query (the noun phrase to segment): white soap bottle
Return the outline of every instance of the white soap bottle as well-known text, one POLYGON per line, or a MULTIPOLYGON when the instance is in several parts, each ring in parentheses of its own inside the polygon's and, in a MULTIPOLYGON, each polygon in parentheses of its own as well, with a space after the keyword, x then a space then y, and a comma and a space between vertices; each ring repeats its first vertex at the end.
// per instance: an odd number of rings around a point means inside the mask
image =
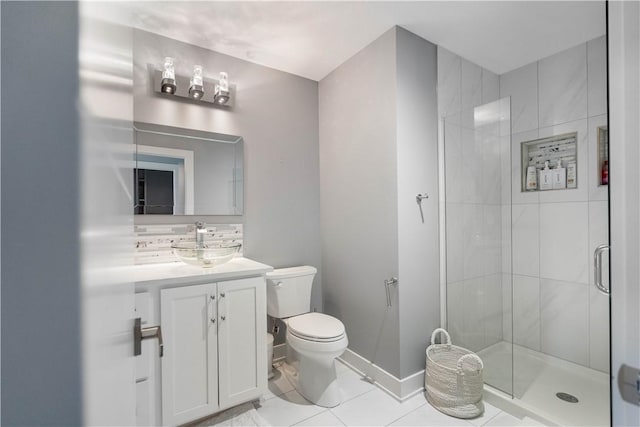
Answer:
POLYGON ((566 188, 567 184, 566 175, 566 169, 562 167, 562 161, 558 159, 557 163, 557 167, 553 171, 553 189, 562 189, 566 188))
POLYGON ((553 188, 552 175, 552 171, 549 167, 549 161, 545 161, 545 168, 540 171, 539 186, 540 190, 550 190, 553 188))
POLYGON ((527 191, 531 191, 536 190, 538 186, 537 179, 537 171, 535 166, 530 163, 527 169, 526 181, 526 185, 525 187, 527 191))

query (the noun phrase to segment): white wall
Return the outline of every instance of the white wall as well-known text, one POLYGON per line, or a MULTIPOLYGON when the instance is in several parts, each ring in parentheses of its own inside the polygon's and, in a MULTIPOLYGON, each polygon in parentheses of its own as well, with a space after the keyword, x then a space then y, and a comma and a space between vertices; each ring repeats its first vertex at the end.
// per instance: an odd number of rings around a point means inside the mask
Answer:
POLYGON ((638 261, 640 257, 640 198, 638 192, 640 181, 640 148, 638 144, 640 134, 640 2, 608 2, 609 30, 609 47, 611 139, 610 153, 611 167, 611 274, 612 366, 613 385, 612 390, 612 425, 640 426, 640 410, 635 382, 637 373, 621 378, 620 368, 625 364, 631 368, 626 371, 632 373, 640 367, 640 270, 638 261), (627 383, 620 387, 620 382, 627 383))
POLYGON ((80 95, 77 103, 81 110, 80 189, 81 228, 79 232, 81 246, 82 310, 82 355, 83 425, 133 425, 136 418, 135 367, 136 359, 132 353, 132 329, 135 316, 133 281, 124 271, 133 264, 133 212, 131 208, 133 188, 132 171, 134 147, 133 122, 132 65, 133 31, 128 24, 129 12, 117 5, 95 2, 80 2, 80 25, 78 55, 80 59, 80 95))
MULTIPOLYGON (((136 224, 155 223, 184 223, 199 220, 209 223, 236 223, 244 219, 244 256, 278 267, 308 264, 321 267, 318 144, 318 86, 317 82, 234 58, 229 56, 143 31, 134 31, 134 120, 145 122, 241 136, 244 138, 244 160, 245 172, 243 217, 211 216, 146 218, 136 217, 136 224), (175 56, 177 74, 189 75, 194 64, 203 64, 205 77, 217 78, 219 71, 228 71, 230 83, 238 85, 233 108, 229 110, 204 106, 192 102, 171 100, 154 93, 148 67, 149 63, 159 68, 165 56, 175 56)), ((319 273, 314 282, 312 307, 322 310, 321 285, 322 279, 319 273)))
POLYGON ((603 36, 500 76, 500 97, 510 96, 512 113, 512 147, 513 315, 513 340, 517 344, 603 371, 608 371, 608 333, 608 299, 597 293, 593 285, 592 258, 595 247, 608 241, 608 187, 598 186, 597 151, 597 127, 606 125, 606 50, 603 36), (521 142, 574 131, 578 132, 577 152, 578 188, 543 192, 521 192, 521 142))

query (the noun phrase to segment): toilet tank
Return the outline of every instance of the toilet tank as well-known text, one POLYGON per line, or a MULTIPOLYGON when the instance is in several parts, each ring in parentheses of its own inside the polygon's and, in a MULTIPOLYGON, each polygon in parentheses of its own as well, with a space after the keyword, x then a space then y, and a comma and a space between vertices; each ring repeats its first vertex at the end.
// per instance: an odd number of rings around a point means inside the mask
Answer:
POLYGON ((317 270, 311 266, 301 266, 288 268, 276 269, 266 274, 267 284, 267 314, 275 318, 285 318, 301 314, 310 312, 310 304, 312 283, 317 270))

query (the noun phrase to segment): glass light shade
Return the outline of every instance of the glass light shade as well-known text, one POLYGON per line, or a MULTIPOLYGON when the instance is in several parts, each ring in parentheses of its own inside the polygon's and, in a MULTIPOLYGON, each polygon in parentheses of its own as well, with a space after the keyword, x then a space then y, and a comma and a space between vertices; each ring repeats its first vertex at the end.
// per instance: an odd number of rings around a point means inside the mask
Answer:
POLYGON ((223 105, 227 103, 230 98, 229 86, 228 81, 228 76, 226 72, 221 72, 219 82, 215 85, 215 89, 214 100, 217 104, 223 105))
POLYGON ((224 91, 229 92, 228 75, 226 72, 220 72, 220 76, 219 87, 221 91, 224 91))
POLYGON ((163 68, 162 77, 164 79, 171 79, 175 80, 175 74, 174 59, 171 57, 165 57, 163 68))
POLYGON ((194 64, 192 77, 190 81, 190 86, 196 86, 194 85, 203 86, 203 67, 200 65, 195 65, 194 64))
POLYGON ((203 75, 203 67, 200 65, 194 65, 193 72, 191 79, 190 78, 189 94, 193 99, 200 100, 204 96, 203 75))
POLYGON ((161 88, 162 92, 169 94, 175 94, 177 88, 176 84, 175 75, 174 59, 170 57, 165 57, 162 74, 161 88))

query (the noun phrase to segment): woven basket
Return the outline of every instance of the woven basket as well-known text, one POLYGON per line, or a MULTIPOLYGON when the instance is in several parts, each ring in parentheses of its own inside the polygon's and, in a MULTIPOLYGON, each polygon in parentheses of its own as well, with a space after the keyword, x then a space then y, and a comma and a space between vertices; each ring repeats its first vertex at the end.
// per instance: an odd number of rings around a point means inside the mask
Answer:
POLYGON ((426 350, 425 390, 428 402, 434 407, 445 414, 459 418, 474 418, 484 413, 484 406, 482 401, 483 381, 483 364, 481 359, 474 353, 464 348, 452 345, 450 337, 446 330, 438 327, 431 336, 431 344, 426 350), (435 338, 439 332, 446 338, 445 344, 435 344, 435 338))

